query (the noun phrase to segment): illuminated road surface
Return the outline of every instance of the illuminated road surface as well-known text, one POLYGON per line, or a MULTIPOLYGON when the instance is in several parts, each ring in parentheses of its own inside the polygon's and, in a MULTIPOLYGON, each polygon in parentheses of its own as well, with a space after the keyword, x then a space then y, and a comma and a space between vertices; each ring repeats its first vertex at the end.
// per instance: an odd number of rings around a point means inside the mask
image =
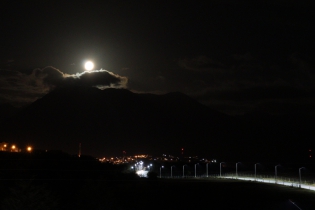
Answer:
MULTIPOLYGON (((269 179, 265 179, 257 178, 256 181, 259 182, 275 184, 283 185, 288 186, 294 187, 298 188, 299 187, 299 183, 296 183, 279 180, 276 184, 275 180, 269 179)), ((249 177, 238 177, 238 178, 230 176, 225 176, 221 178, 231 179, 235 179, 249 181, 255 181, 255 178, 249 177)), ((311 190, 315 191, 315 187, 310 185, 302 184, 301 184, 300 188, 311 190)))

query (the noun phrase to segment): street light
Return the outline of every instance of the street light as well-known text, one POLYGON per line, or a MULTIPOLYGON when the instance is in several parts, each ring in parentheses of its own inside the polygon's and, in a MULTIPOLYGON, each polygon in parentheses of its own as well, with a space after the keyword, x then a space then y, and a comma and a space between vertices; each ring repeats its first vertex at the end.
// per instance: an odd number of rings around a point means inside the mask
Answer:
POLYGON ((281 165, 279 164, 280 165, 276 165, 275 168, 275 183, 277 183, 277 167, 281 165))
POLYGON ((220 162, 220 179, 221 177, 221 164, 226 162, 220 162))
POLYGON ((160 179, 161 177, 161 169, 165 167, 163 166, 161 166, 160 169, 160 179))
POLYGON ((173 177, 172 172, 172 168, 176 166, 173 166, 175 165, 171 166, 171 179, 173 177))
POLYGON ((257 181, 256 176, 256 165, 260 163, 256 163, 255 166, 255 181, 257 181))
POLYGON ((299 167, 299 188, 301 188, 301 169, 305 169, 305 167, 301 167, 300 169, 299 167))
POLYGON ((238 164, 242 162, 237 162, 236 165, 236 178, 238 178, 238 164))
POLYGON ((184 168, 186 165, 183 165, 183 177, 185 177, 184 168))
POLYGON ((196 177, 196 165, 200 163, 196 163, 195 166, 195 179, 196 177))

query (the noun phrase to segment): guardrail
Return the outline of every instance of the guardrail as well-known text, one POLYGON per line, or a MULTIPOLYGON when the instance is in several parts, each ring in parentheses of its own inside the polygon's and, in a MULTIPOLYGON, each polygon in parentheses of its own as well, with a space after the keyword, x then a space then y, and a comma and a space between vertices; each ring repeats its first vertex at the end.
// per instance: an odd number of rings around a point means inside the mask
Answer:
POLYGON ((287 186, 295 188, 301 188, 315 191, 315 181, 301 180, 301 183, 298 179, 294 179, 285 177, 279 177, 275 178, 275 176, 268 175, 264 175, 256 176, 256 179, 254 175, 240 175, 236 176, 235 174, 224 174, 221 176, 217 174, 212 174, 208 176, 204 175, 196 176, 163 176, 160 178, 173 179, 203 179, 205 180, 209 178, 228 179, 229 179, 258 182, 263 183, 275 184, 287 186))

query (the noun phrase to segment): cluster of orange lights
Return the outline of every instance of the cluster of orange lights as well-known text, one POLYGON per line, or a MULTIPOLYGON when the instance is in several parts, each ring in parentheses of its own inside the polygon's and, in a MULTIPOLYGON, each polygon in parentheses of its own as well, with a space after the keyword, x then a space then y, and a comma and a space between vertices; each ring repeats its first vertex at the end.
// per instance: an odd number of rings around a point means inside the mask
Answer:
MULTIPOLYGON (((14 144, 10 145, 6 143, 0 143, 0 151, 16 152, 21 152, 21 149, 19 148, 14 144)), ((30 152, 34 149, 31 146, 27 146, 26 149, 27 152, 30 152)))
POLYGON ((147 158, 149 156, 147 155, 136 155, 133 157, 138 158, 147 158))
MULTIPOLYGON (((134 155, 136 156, 120 157, 107 157, 109 158, 104 157, 99 159, 99 161, 104 162, 110 162, 115 164, 119 164, 132 162, 138 159, 138 158, 142 158, 147 159, 150 157, 147 155, 134 155)), ((126 154, 124 150, 123 153, 124 154, 126 154)))

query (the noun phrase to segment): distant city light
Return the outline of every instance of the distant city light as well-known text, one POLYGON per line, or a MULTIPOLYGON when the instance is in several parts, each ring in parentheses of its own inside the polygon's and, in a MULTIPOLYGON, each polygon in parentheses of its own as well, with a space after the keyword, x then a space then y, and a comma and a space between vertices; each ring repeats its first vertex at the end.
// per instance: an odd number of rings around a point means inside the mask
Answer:
POLYGON ((31 152, 32 151, 32 147, 28 146, 27 149, 28 152, 31 152))
POLYGON ((140 170, 139 169, 136 173, 141 177, 147 177, 147 175, 148 171, 140 170))

